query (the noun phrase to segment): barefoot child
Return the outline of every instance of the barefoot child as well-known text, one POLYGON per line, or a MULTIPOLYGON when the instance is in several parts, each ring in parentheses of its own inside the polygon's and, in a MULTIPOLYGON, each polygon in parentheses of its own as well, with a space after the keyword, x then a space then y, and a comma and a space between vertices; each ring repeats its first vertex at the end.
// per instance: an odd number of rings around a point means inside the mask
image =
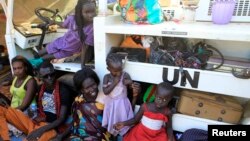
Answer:
MULTIPOLYGON (((123 70, 123 66, 122 59, 116 54, 109 54, 106 60, 107 65, 107 69, 111 72, 110 73, 105 75, 104 77, 103 84, 103 90, 104 94, 108 96, 106 101, 105 102, 102 125, 103 127, 107 128, 108 132, 110 132, 113 136, 117 136, 118 132, 113 128, 113 124, 118 122, 127 120, 133 118, 133 112, 130 101, 129 100, 127 96, 127 86, 132 84, 132 81, 128 73, 124 72, 123 70)), ((123 135, 127 132, 129 128, 128 126, 124 126, 120 131, 118 134, 123 135)))
POLYGON ((94 47, 93 26, 93 19, 96 15, 96 7, 95 0, 78 0, 77 4, 75 7, 75 15, 71 15, 67 17, 64 23, 58 23, 61 27, 68 28, 68 30, 64 35, 64 36, 58 38, 54 41, 50 43, 43 49, 38 52, 38 54, 42 59, 49 60, 54 59, 58 59, 71 56, 74 54, 80 53, 82 50, 82 63, 84 64, 89 61, 93 60, 94 56, 94 47))
POLYGON ((124 136, 123 141, 139 141, 137 140, 146 141, 174 141, 172 125, 172 115, 170 109, 168 108, 168 104, 171 99, 172 99, 174 91, 174 89, 172 85, 168 83, 164 82, 161 82, 157 87, 157 89, 155 97, 155 101, 152 103, 146 103, 141 106, 138 112, 135 116, 135 117, 129 120, 121 122, 116 123, 114 126, 115 129, 118 130, 122 129, 125 126, 129 126, 136 125, 124 136))

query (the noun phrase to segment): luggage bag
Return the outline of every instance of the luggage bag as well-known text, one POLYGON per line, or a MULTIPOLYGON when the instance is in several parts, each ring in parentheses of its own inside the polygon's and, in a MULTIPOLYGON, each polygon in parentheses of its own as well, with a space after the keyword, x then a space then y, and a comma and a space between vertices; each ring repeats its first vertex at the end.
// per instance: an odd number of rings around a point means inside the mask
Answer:
POLYGON ((234 99, 230 97, 219 95, 208 93, 196 91, 188 90, 182 90, 181 93, 180 99, 178 105, 177 111, 183 114, 199 117, 214 120, 230 123, 237 124, 240 120, 243 112, 243 108, 239 103, 239 102, 234 99))

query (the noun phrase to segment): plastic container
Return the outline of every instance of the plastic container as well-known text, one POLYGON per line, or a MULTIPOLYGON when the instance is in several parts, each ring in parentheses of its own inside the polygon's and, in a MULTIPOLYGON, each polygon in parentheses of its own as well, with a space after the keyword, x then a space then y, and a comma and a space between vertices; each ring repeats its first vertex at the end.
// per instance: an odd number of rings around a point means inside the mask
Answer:
POLYGON ((214 24, 227 24, 231 21, 234 10, 235 4, 236 4, 235 0, 217 0, 213 2, 212 11, 212 20, 214 24))
POLYGON ((196 9, 199 7, 195 6, 183 6, 183 20, 186 21, 194 21, 195 19, 195 17, 196 9))

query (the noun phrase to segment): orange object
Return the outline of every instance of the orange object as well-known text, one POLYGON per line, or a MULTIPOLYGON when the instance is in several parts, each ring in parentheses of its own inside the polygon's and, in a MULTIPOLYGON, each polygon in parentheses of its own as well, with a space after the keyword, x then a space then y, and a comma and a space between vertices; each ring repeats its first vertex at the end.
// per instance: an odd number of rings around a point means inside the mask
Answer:
POLYGON ((142 45, 138 43, 135 42, 134 39, 140 39, 141 41, 141 36, 138 36, 135 35, 131 36, 125 38, 127 39, 123 39, 125 40, 121 43, 120 47, 125 47, 138 48, 142 47, 142 45))
MULTIPOLYGON (((8 129, 7 122, 11 124, 21 131, 27 135, 36 129, 46 125, 48 123, 42 122, 38 124, 40 125, 35 124, 30 118, 21 111, 10 107, 9 108, 5 108, 1 106, 0 107, 0 136, 1 136, 3 140, 10 140, 8 132, 9 131, 8 129)), ((37 140, 40 141, 46 141, 56 136, 56 131, 54 130, 50 130, 46 132, 42 134, 42 136, 37 140)))
MULTIPOLYGON (((140 40, 141 42, 142 36, 137 35, 133 35, 131 36, 125 38, 127 39, 123 39, 125 40, 121 43, 120 47, 124 47, 137 48, 143 48, 142 44, 138 43, 137 43, 133 40, 140 40)), ((146 57, 149 58, 150 52, 150 48, 144 48, 146 51, 146 57)))

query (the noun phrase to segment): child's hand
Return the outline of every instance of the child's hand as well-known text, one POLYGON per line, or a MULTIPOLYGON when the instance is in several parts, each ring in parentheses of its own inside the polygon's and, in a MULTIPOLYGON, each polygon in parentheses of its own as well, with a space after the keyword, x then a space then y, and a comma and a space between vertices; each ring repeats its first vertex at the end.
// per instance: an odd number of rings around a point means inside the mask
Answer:
POLYGON ((123 122, 119 122, 115 124, 114 124, 113 128, 116 130, 120 130, 124 127, 124 123, 123 122))
POLYGON ((134 82, 133 81, 131 88, 132 86, 133 93, 133 97, 137 97, 141 91, 141 87, 140 83, 134 82))
POLYGON ((123 80, 123 84, 127 86, 133 83, 134 82, 130 79, 128 79, 124 78, 123 80))
POLYGON ((120 79, 120 78, 121 77, 118 76, 114 77, 114 83, 117 84, 119 83, 120 79))

